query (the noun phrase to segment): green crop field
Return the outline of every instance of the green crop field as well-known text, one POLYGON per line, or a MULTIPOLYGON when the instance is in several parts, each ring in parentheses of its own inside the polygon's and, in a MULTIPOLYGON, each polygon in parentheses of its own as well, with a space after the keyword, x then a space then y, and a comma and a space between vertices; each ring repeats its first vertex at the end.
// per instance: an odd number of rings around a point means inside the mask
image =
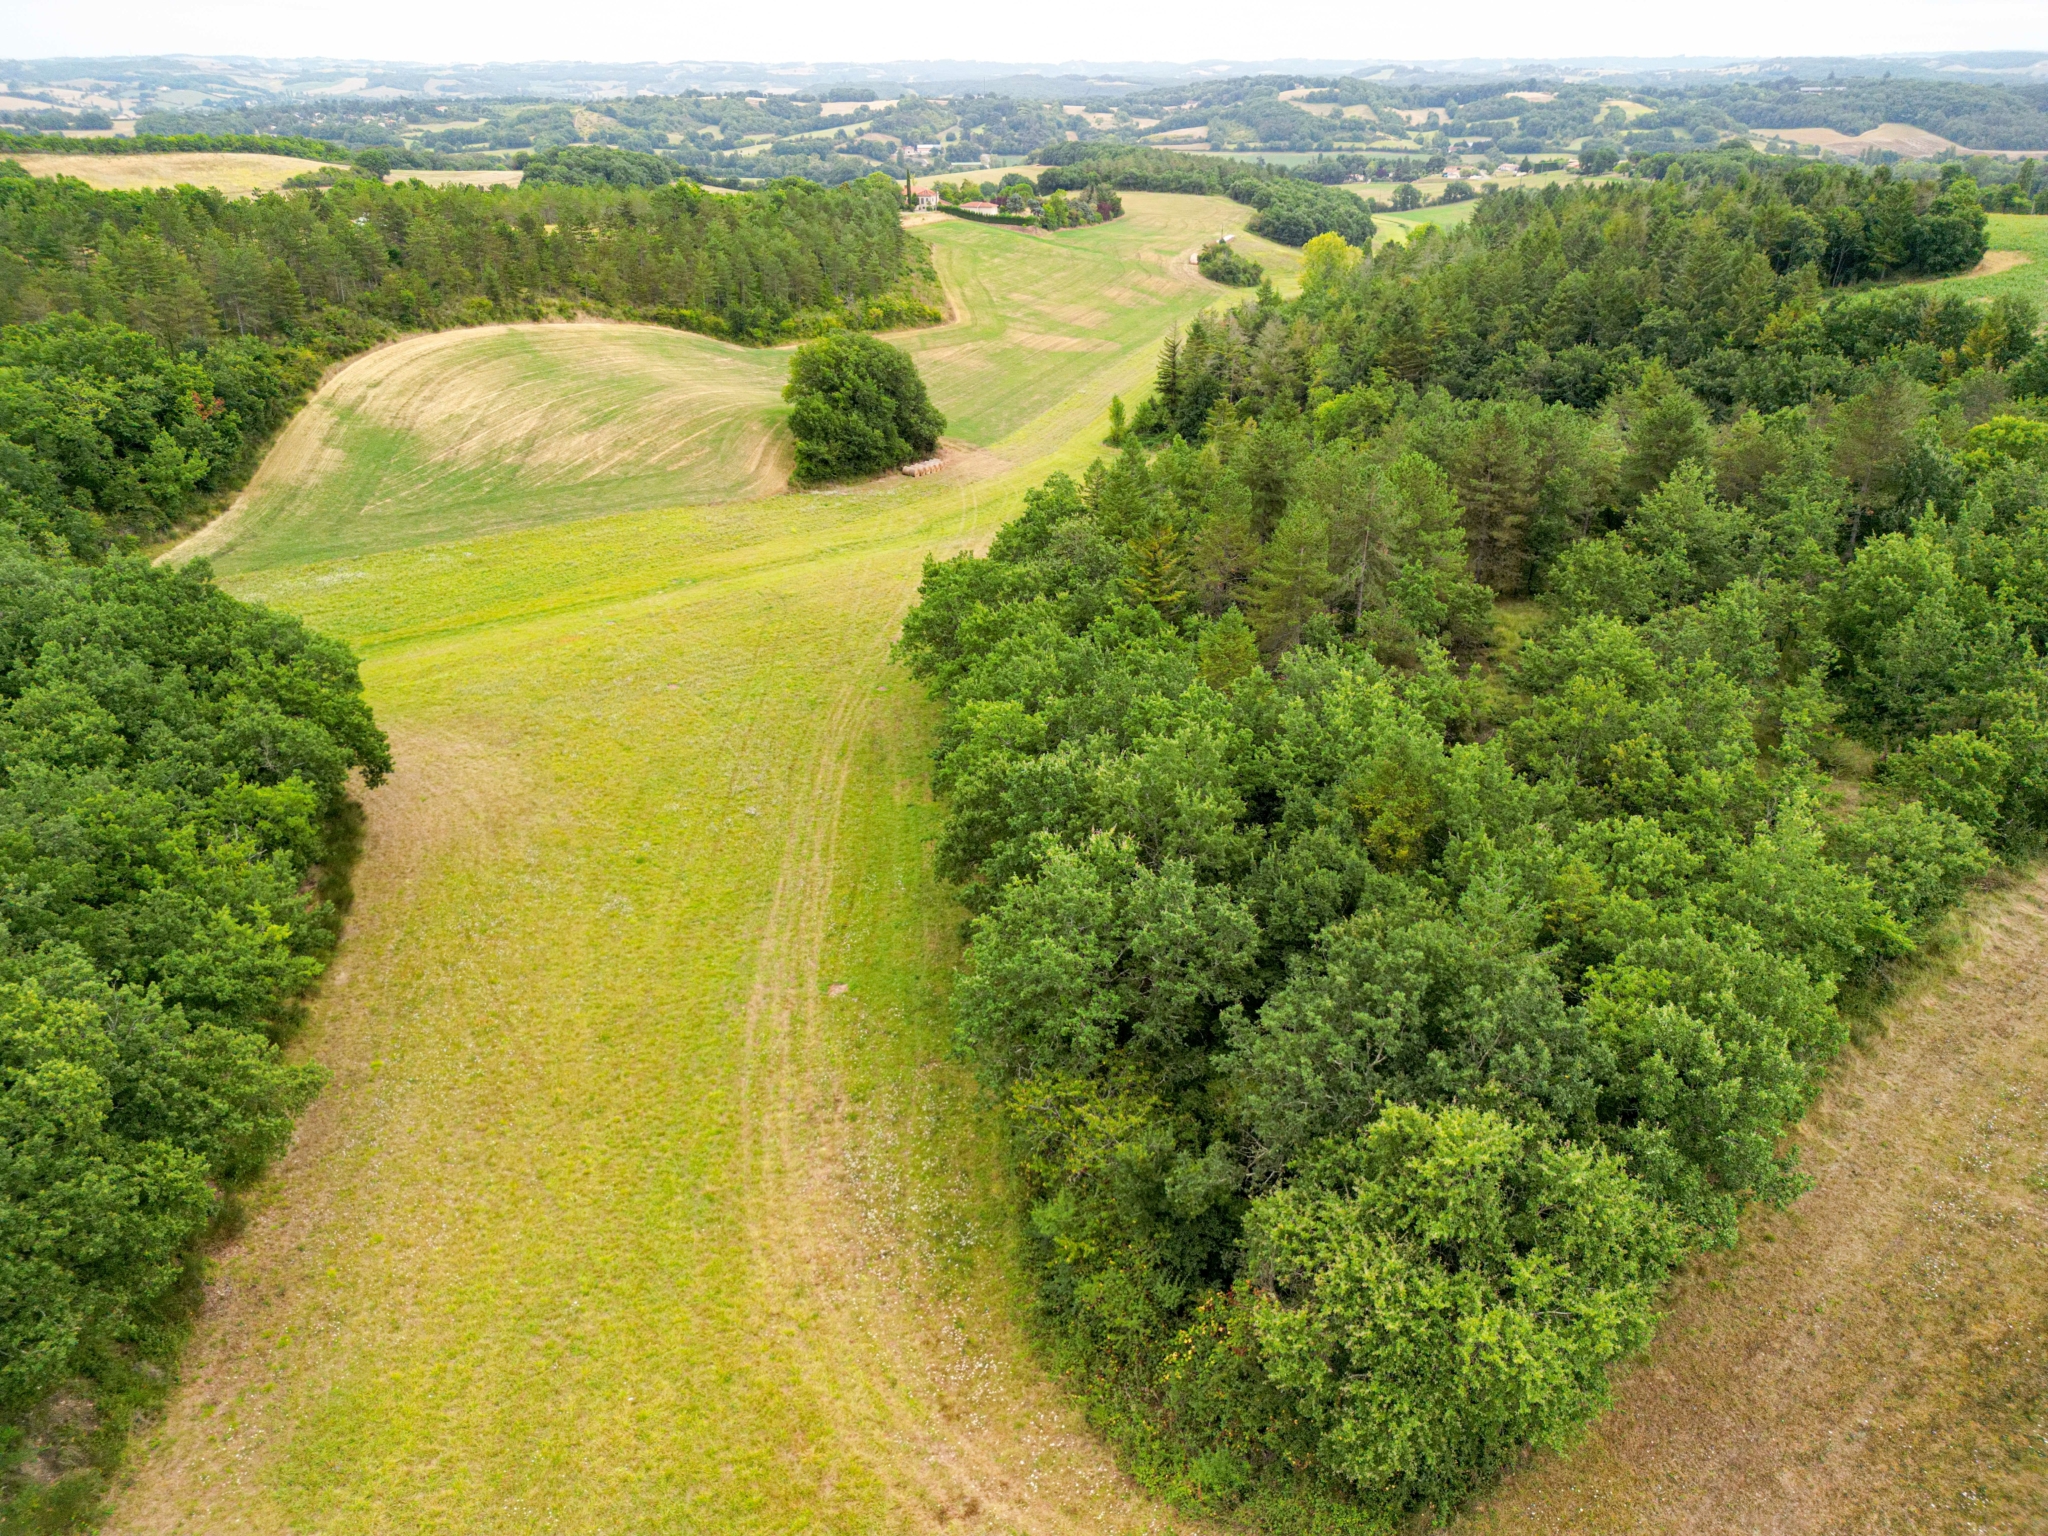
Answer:
POLYGON ((1469 221, 1478 203, 1474 201, 1443 206, 1426 207, 1404 212, 1375 212, 1376 243, 1406 239, 1422 226, 1431 225, 1449 228, 1469 221))
POLYGON ((927 871, 929 709, 887 654, 925 555, 982 541, 1051 467, 1086 465, 1111 392, 1141 389, 1164 329, 1231 295, 1196 277, 1186 254, 1250 212, 1225 200, 1132 196, 1126 221, 1046 239, 962 222, 928 228, 958 319, 908 337, 964 451, 945 473, 812 494, 717 500, 754 484, 721 455, 660 457, 692 430, 757 445, 787 356, 614 326, 460 332, 371 354, 331 381, 232 520, 203 540, 230 586, 352 640, 401 769, 373 794, 350 928, 298 1049, 335 1075, 226 1250, 167 1418, 137 1444, 110 1529, 137 1532, 901 1531, 978 1514, 985 1530, 1163 1531, 1175 1522, 1135 1494, 1029 1355, 993 1118, 948 1052, 943 1003, 960 917, 927 871), (526 424, 525 404, 568 386, 562 415, 526 424), (690 380, 724 425, 692 424, 690 380))

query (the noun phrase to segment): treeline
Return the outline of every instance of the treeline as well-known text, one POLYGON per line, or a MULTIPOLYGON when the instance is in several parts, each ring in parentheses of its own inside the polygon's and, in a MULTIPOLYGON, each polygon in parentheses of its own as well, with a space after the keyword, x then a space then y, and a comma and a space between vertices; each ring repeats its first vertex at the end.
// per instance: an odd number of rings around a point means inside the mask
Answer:
POLYGON ((157 537, 245 481, 264 445, 316 383, 322 358, 305 347, 241 337, 217 339, 203 351, 174 349, 152 334, 70 313, 38 323, 0 328, 0 521, 38 550, 64 549, 77 560, 96 560, 121 537, 157 537))
POLYGON ((1429 227, 1355 265, 1309 311, 1268 309, 1196 324, 1161 389, 1149 429, 1196 437, 1211 403, 1291 396, 1315 411, 1370 420, 1385 385, 1440 386, 1454 396, 1597 407, 1655 360, 1718 413, 1746 405, 1768 412, 1848 389, 1859 368, 1881 355, 1924 384, 1983 366, 2005 368, 2032 348, 2033 311, 2018 298, 1979 307, 1955 295, 1908 287, 1829 303, 1827 289, 1854 277, 1971 267, 1984 250, 1984 218, 1966 178, 1940 191, 1843 168, 1800 166, 1720 183, 1707 180, 1509 190, 1484 198, 1469 224, 1449 231, 1429 227))
POLYGON ((1058 1354, 1140 1477, 1184 1502, 1292 1531, 1385 1530, 1420 1505, 1449 1511, 1532 1445, 1563 1444, 1606 1400, 1606 1369, 1650 1337, 1661 1283, 1686 1253, 1732 1243, 1745 1205, 1793 1199, 1805 1181, 1785 1142, 1848 1034, 1841 999, 1874 997, 1976 878, 2048 837, 2048 361, 2024 305, 1970 306, 1920 291, 1824 301, 1812 261, 1780 271, 1764 200, 1669 187, 1490 200, 1469 236, 1426 235, 1376 261, 1317 242, 1298 301, 1262 300, 1168 348, 1139 417, 1161 441, 1038 488, 984 556, 929 563, 899 653, 946 705, 934 781, 949 807, 936 855, 973 915, 957 1040, 1009 1111, 1043 1313, 1058 1354), (1566 352, 1584 389, 1541 390, 1566 352))
POLYGON ((202 563, 175 572, 107 549, 113 530, 157 531, 247 473, 256 446, 296 405, 318 370, 310 353, 237 338, 193 355, 122 325, 69 314, 0 329, 0 1521, 10 1529, 64 1528, 91 1504, 129 1412, 161 1390, 198 1278, 197 1246, 233 1192, 282 1148, 321 1075, 278 1052, 333 945, 352 834, 347 797, 352 772, 374 785, 392 766, 346 647, 215 589, 202 563), (92 1414, 37 1415, 35 1405, 57 1390, 93 1403, 92 1414))
POLYGON ((1335 232, 1354 246, 1369 243, 1375 227, 1361 200, 1339 188, 1292 176, 1284 170, 1236 161, 1203 158, 1147 147, 1093 143, 1054 144, 1039 150, 1037 158, 1049 167, 1038 176, 1038 190, 1045 195, 1059 189, 1078 190, 1097 185, 1119 189, 1227 196, 1256 210, 1249 229, 1282 245, 1301 246, 1318 235, 1335 232))
POLYGON ((537 186, 531 189, 440 187, 350 179, 332 187, 237 201, 193 188, 135 193, 98 192, 75 181, 7 176, 0 161, 0 324, 67 310, 121 321, 178 346, 205 345, 224 335, 295 341, 336 356, 398 329, 526 318, 577 310, 656 321, 748 341, 770 341, 838 325, 864 328, 937 318, 914 290, 929 268, 925 248, 899 228, 897 187, 883 176, 832 190, 792 180, 744 197, 705 194, 692 187, 537 186))
POLYGON ((335 143, 293 135, 222 133, 140 134, 130 137, 114 136, 72 139, 57 134, 31 136, 0 131, 0 155, 31 154, 66 154, 82 156, 115 156, 168 153, 264 153, 348 164, 354 152, 335 143))

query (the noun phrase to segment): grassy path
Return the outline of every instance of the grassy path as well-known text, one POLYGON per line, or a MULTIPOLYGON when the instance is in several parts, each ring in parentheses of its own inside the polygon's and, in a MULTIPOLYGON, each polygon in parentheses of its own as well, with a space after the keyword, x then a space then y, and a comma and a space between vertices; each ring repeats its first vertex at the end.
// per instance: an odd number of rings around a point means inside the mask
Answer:
MULTIPOLYGON (((964 319, 910 340, 957 435, 983 448, 943 475, 813 495, 646 510, 632 473, 513 476, 480 497, 467 428, 494 432, 495 391, 462 391, 468 368, 647 345, 625 327, 469 334, 418 357, 394 348, 357 363, 356 399, 395 374, 416 400, 458 400, 467 417, 379 415, 298 455, 263 484, 264 512, 215 542, 230 585, 352 639, 401 768, 372 796, 355 915, 299 1048, 335 1074, 224 1252, 168 1418, 137 1450, 111 1529, 136 1532, 659 1532, 1168 1530, 1177 1524, 1130 1489, 1028 1355, 1001 1159, 986 1108, 945 1050, 944 994, 959 917, 927 871, 929 710, 886 656, 924 555, 983 540, 1045 472, 1092 457, 1109 393, 1141 384, 1162 329, 1217 297, 1181 268, 1204 234, 1246 212, 1222 201, 1135 197, 1123 223, 1050 241, 959 223, 928 231, 964 319), (405 492, 373 538, 332 489, 397 475, 405 492)), ((666 337, 656 369, 716 371, 728 349, 666 337)), ((661 432, 646 413, 621 434, 661 432)))

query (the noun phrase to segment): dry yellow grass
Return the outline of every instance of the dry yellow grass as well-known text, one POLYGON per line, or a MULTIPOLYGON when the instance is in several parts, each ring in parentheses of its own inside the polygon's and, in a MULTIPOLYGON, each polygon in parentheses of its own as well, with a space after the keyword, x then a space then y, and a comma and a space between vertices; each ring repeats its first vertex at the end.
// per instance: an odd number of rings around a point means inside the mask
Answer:
POLYGON ((1955 967, 1887 1010, 1885 1036, 1848 1054, 1796 1138, 1816 1187, 1785 1212, 1754 1215, 1738 1251, 1696 1262, 1675 1286, 1658 1340, 1618 1385, 1616 1406, 1572 1453, 1538 1457, 1460 1525, 1463 1536, 1720 1536, 1818 1536, 1822 1533, 2024 1533, 2048 1531, 2048 876, 2036 876, 1979 912, 1974 946, 1955 967))
POLYGON ((230 196, 248 196, 281 188, 288 179, 323 167, 317 162, 292 157, 262 154, 218 153, 169 153, 122 155, 75 154, 18 156, 19 163, 35 177, 71 176, 101 190, 137 190, 184 185, 212 188, 230 196))
POLYGON ((788 365, 782 354, 737 348, 660 327, 600 324, 478 327, 416 336, 362 355, 335 372, 283 434, 232 509, 174 550, 172 558, 216 557, 225 571, 286 557, 309 537, 325 552, 403 547, 455 536, 643 506, 714 502, 767 494, 784 486, 790 465, 778 394, 788 365))
POLYGON ((2028 253, 2012 250, 1989 251, 1971 271, 1964 275, 1968 277, 1994 276, 2030 262, 2032 258, 2028 253))
POLYGON ((524 171, 514 169, 427 170, 406 169, 389 173, 384 180, 391 185, 410 180, 419 180, 431 186, 460 185, 493 186, 500 185, 516 187, 522 182, 524 171))
POLYGON ((1829 128, 1805 128, 1760 130, 1752 133, 1750 137, 1766 140, 1773 139, 1843 151, 1882 150, 1913 158, 1931 157, 1946 149, 1959 148, 1953 141, 1909 124, 1884 123, 1860 134, 1850 135, 1829 128))
MULTIPOLYGON (((984 450, 921 481, 894 476, 829 492, 569 520, 355 553, 351 463, 377 481, 395 460, 374 434, 329 447, 316 431, 275 474, 297 511, 221 537, 232 587, 352 641, 401 770, 368 800, 369 836, 348 933, 298 1049, 336 1073, 219 1265, 167 1419, 138 1448, 114 1532, 203 1533, 861 1532, 1159 1533, 1190 1528, 1134 1491, 1029 1351, 999 1128, 948 1047, 945 1007, 961 917, 929 870, 931 707, 887 655, 925 556, 984 541, 1044 474, 1099 453, 1107 395, 1145 378, 1162 330, 1218 296, 1173 268, 1228 205, 1160 198, 1119 223, 1040 240, 956 221, 933 233, 957 322, 907 336, 941 405, 984 450), (979 336, 982 358, 939 355, 979 336)), ((438 478, 406 482, 414 519, 467 516, 479 461, 530 441, 503 401, 567 365, 534 347, 610 347, 624 328, 528 327, 513 335, 424 339, 371 356, 344 395, 394 439, 444 443, 438 478)), ((776 383, 788 358, 675 335, 673 346, 763 367, 776 383)))

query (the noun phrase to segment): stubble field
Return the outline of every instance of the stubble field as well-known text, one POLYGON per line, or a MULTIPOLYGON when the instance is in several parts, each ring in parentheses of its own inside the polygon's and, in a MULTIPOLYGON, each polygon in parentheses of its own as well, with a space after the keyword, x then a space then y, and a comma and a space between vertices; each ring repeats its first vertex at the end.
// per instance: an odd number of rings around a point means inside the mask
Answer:
POLYGON ((123 191, 186 185, 214 188, 230 196, 248 196, 281 188, 288 179, 325 167, 315 161, 279 155, 231 153, 180 153, 112 155, 71 153, 14 157, 32 176, 69 176, 103 190, 123 191))

